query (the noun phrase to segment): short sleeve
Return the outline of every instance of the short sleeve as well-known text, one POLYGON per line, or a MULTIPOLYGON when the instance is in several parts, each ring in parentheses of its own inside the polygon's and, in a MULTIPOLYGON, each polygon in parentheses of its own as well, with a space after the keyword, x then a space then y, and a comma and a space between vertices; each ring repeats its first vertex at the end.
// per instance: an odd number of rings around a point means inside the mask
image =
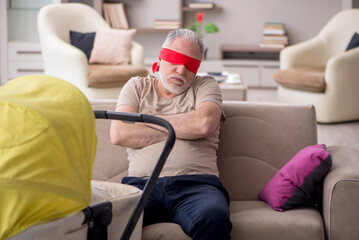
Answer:
POLYGON ((138 83, 139 79, 139 77, 132 77, 122 88, 120 93, 116 107, 123 105, 127 105, 137 110, 139 109, 140 95, 139 97, 140 88, 138 83))
POLYGON ((223 110, 222 101, 222 95, 220 87, 216 80, 212 77, 208 76, 204 76, 204 77, 197 76, 198 80, 197 78, 195 89, 196 93, 196 107, 201 103, 205 101, 211 101, 217 103, 220 107, 222 111, 222 121, 223 119, 224 121, 225 117, 223 110))
POLYGON ((196 82, 196 96, 197 94, 196 101, 196 106, 197 106, 201 103, 208 100, 213 101, 220 105, 221 107, 222 103, 222 96, 220 88, 218 84, 214 78, 209 76, 204 76, 206 77, 198 77, 197 81, 196 82))

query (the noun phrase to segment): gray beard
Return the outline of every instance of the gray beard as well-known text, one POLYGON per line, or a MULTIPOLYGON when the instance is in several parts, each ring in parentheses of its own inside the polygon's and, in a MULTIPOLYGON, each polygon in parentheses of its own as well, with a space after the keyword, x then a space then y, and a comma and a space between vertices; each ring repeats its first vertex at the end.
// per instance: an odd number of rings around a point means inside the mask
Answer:
MULTIPOLYGON (((173 87, 168 84, 168 81, 162 80, 165 78, 161 76, 161 73, 160 75, 160 80, 162 83, 165 89, 169 91, 174 94, 179 95, 186 91, 190 86, 191 85, 187 86, 177 87, 173 87)), ((186 79, 185 81, 185 85, 187 83, 186 79)), ((168 79, 171 78, 170 76, 168 79)))

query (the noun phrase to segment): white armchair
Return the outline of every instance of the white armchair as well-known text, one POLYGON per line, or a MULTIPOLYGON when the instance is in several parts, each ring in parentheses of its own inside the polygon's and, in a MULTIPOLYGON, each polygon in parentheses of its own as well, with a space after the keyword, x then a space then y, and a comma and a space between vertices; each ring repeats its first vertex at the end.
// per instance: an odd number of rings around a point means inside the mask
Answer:
POLYGON ((70 44, 70 30, 84 33, 89 32, 94 32, 99 29, 109 29, 110 27, 99 13, 91 7, 84 4, 76 3, 66 3, 64 4, 55 4, 46 6, 39 11, 38 18, 38 26, 41 48, 45 70, 45 74, 63 79, 75 85, 90 99, 117 99, 121 88, 130 77, 138 75, 147 75, 147 71, 144 65, 144 48, 139 44, 132 40, 129 65, 111 65, 89 64, 88 60, 84 52, 70 44), (88 78, 94 75, 99 78, 124 79, 126 80, 118 82, 114 85, 99 87, 90 87, 88 83, 88 78))
POLYGON ((359 119, 359 108, 357 105, 359 101, 359 69, 358 65, 359 61, 359 48, 354 48, 345 52, 351 38, 355 32, 359 32, 359 9, 350 9, 338 13, 324 26, 317 36, 304 42, 290 46, 282 50, 280 54, 280 70, 274 74, 274 79, 279 83, 278 92, 278 101, 287 103, 312 104, 316 107, 318 122, 327 123, 350 121, 359 119), (292 81, 287 77, 295 77, 297 82, 304 84, 309 82, 312 74, 320 77, 320 71, 322 71, 322 91, 307 91, 302 88, 291 87, 292 81), (307 73, 309 69, 312 73, 307 73))

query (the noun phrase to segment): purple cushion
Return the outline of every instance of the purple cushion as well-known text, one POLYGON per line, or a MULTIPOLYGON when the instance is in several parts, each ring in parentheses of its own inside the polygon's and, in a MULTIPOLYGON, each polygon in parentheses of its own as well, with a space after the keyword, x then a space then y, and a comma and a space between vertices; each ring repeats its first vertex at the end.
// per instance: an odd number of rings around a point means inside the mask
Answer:
POLYGON ((302 206, 311 203, 317 191, 319 185, 331 168, 332 162, 330 154, 326 151, 326 147, 323 143, 318 145, 315 145, 306 147, 300 151, 286 164, 280 169, 277 173, 264 187, 259 194, 258 199, 269 203, 273 209, 280 211, 288 210, 298 206, 302 206))

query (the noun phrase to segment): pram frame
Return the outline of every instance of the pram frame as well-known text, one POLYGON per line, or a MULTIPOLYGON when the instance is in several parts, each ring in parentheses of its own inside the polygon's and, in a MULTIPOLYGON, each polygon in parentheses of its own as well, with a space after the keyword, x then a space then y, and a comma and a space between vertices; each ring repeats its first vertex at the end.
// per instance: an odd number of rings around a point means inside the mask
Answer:
POLYGON ((161 118, 151 115, 135 113, 120 112, 100 110, 95 110, 94 113, 96 119, 103 119, 120 120, 124 122, 139 122, 155 124, 164 127, 168 132, 168 136, 163 149, 151 174, 144 188, 140 198, 131 216, 121 237, 121 240, 127 240, 130 238, 133 231, 144 209, 145 205, 149 198, 165 163, 169 154, 173 147, 176 139, 176 135, 174 130, 171 124, 167 121, 161 118))

